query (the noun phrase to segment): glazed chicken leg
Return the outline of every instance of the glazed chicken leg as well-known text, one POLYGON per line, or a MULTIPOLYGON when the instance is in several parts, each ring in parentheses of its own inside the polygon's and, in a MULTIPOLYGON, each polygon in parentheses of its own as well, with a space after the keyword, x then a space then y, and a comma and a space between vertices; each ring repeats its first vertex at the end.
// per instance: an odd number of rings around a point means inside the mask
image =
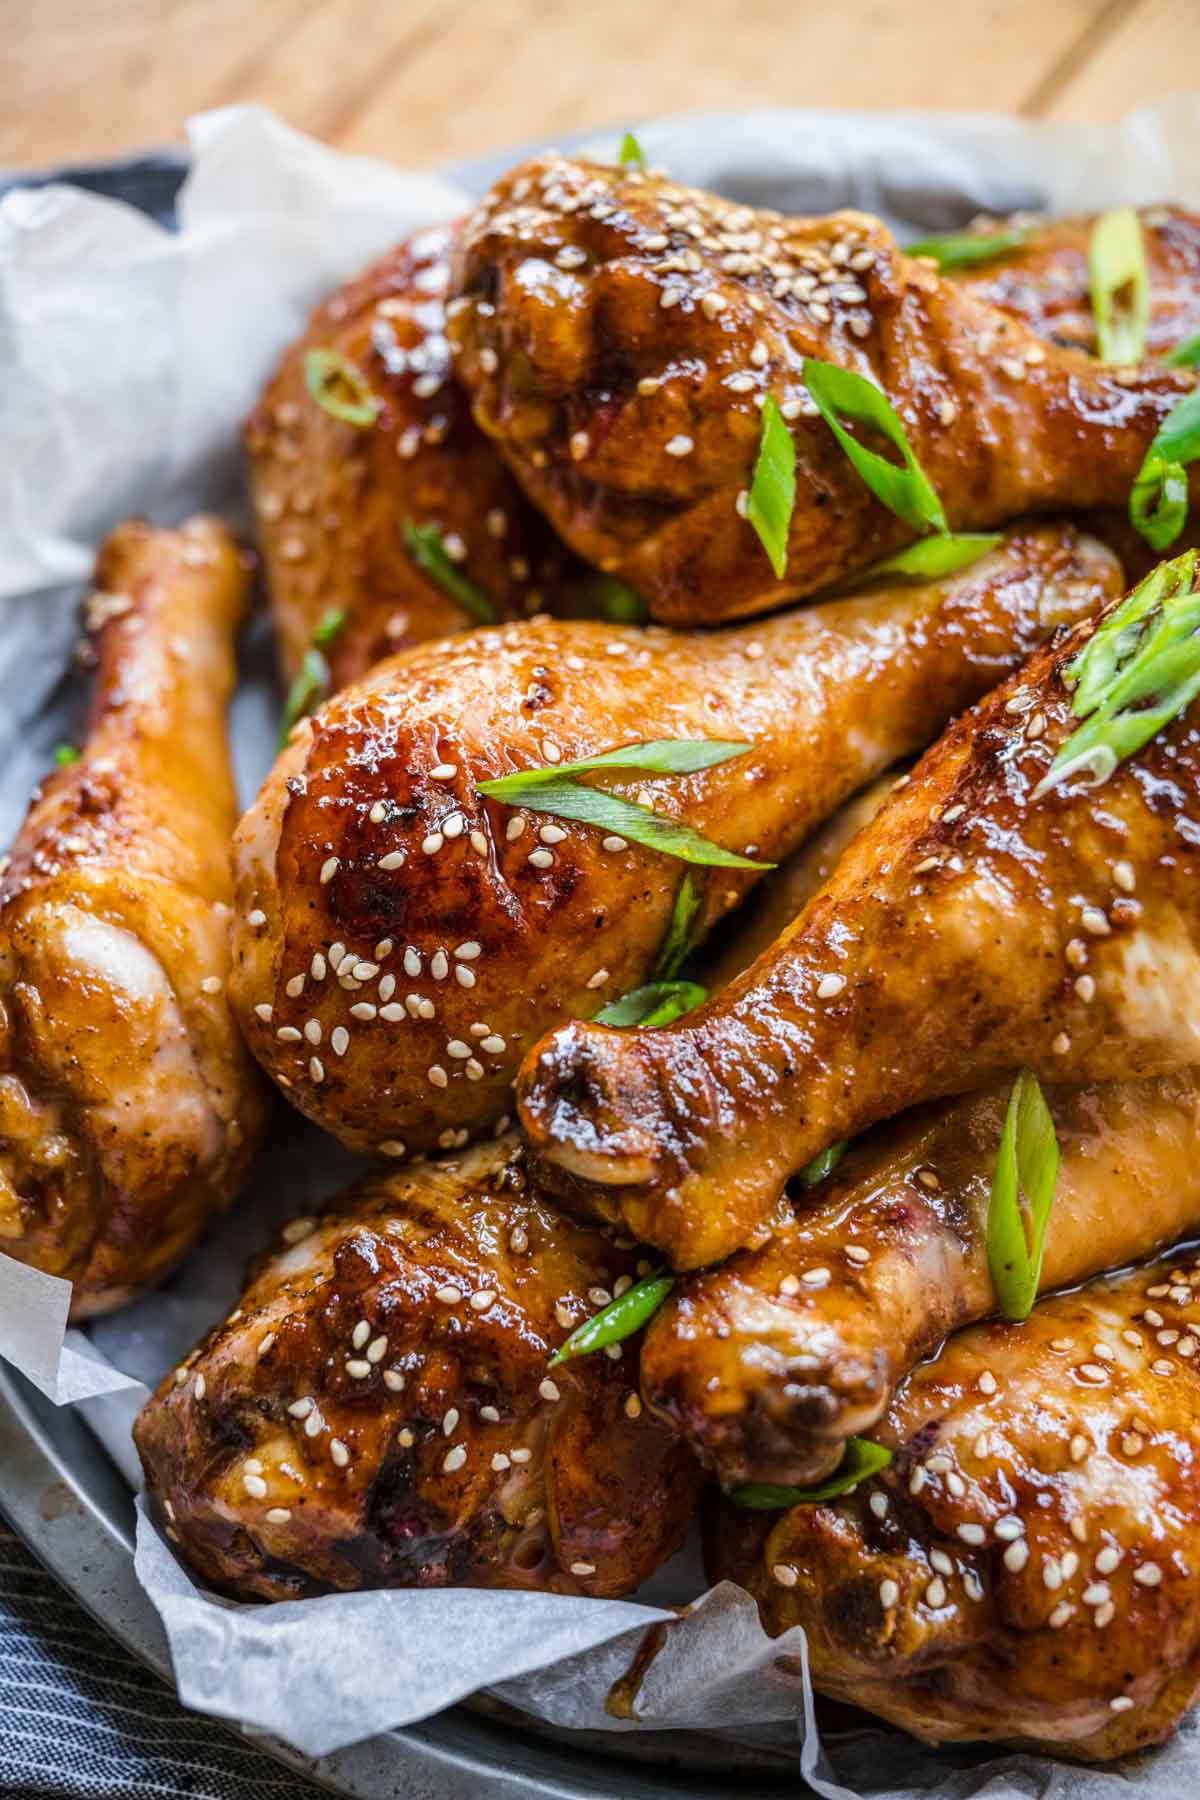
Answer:
POLYGON ((575 551, 634 585, 655 617, 674 623, 711 623, 777 606, 862 570, 909 539, 911 529, 873 498, 813 405, 803 381, 803 360, 811 356, 868 376, 889 396, 955 530, 982 529, 1029 510, 1124 507, 1145 453, 1167 412, 1196 382, 1190 370, 1109 370, 1078 353, 1059 349, 922 263, 904 258, 880 223, 858 212, 802 221, 722 201, 641 171, 548 156, 519 167, 497 184, 468 223, 457 262, 448 329, 478 422, 498 443, 530 497, 575 551), (768 393, 776 399, 796 443, 796 486, 785 578, 778 580, 745 513, 768 393))
POLYGON ((636 1258, 599 1233, 561 1218, 535 1196, 511 1139, 408 1175, 396 1173, 359 1183, 319 1217, 294 1221, 226 1321, 163 1383, 134 1428, 149 1488, 177 1548, 204 1582, 239 1599, 281 1599, 339 1589, 456 1585, 521 1587, 610 1596, 634 1590, 681 1543, 699 1495, 699 1469, 673 1432, 641 1410, 636 1393, 636 1339, 614 1361, 602 1353, 574 1359, 548 1373, 548 1357, 570 1331, 636 1274, 636 1258))
MULTIPOLYGON (((971 228, 978 233, 1024 231, 1026 240, 996 256, 953 271, 955 285, 1027 324, 1032 331, 1062 347, 1097 353, 1097 329, 1091 289, 1089 250, 1096 216, 1060 219, 983 219, 971 228)), ((1200 331, 1200 216, 1180 207, 1143 207, 1138 214, 1145 255, 1148 294, 1147 355, 1161 357, 1200 331)))
POLYGON ((509 1110, 512 1080, 524 1052, 550 1025, 594 1012, 652 976, 685 872, 700 898, 693 941, 737 903, 756 871, 692 867, 620 835, 478 795, 479 782, 656 739, 723 739, 749 743, 750 753, 687 777, 627 776, 619 791, 679 818, 728 849, 767 862, 785 855, 867 778, 930 741, 948 715, 975 698, 1059 623, 1085 616, 1116 584, 1111 555, 1066 527, 1016 528, 995 554, 939 584, 871 592, 743 629, 705 637, 581 622, 532 621, 441 643, 384 664, 300 727, 238 832, 234 1004, 252 1050, 294 1103, 349 1145, 391 1153, 458 1145, 509 1110))
POLYGON ((574 1202, 660 1246, 681 1269, 706 1264, 762 1237, 786 1179, 827 1146, 925 1100, 982 1088, 1024 1063, 1046 1081, 1125 1080, 1200 1063, 1200 1020, 1191 1002, 1200 946, 1195 811, 1200 801, 1200 743, 1193 704, 1095 789, 1079 778, 1035 798, 1054 753, 1076 725, 1062 672, 1096 630, 1089 622, 1045 650, 946 733, 848 850, 833 876, 775 947, 708 1005, 666 1029, 619 1031, 581 1022, 562 1028, 529 1054, 519 1084, 522 1122, 544 1160, 571 1175, 574 1202))
POLYGON ((1078 1759, 1102 1762, 1164 1740, 1200 1692, 1200 1465, 1197 1455, 1200 1265, 1190 1252, 1040 1303, 1025 1324, 978 1326, 959 1335, 909 1378, 875 1436, 895 1452, 892 1466, 839 1501, 770 1516, 721 1505, 707 1531, 709 1574, 740 1580, 755 1595, 768 1633, 803 1625, 816 1689, 881 1715, 927 1741, 1014 1740, 1078 1759))
MULTIPOLYGON (((1008 1093, 1006 1089, 917 1110, 864 1136, 806 1206, 802 1200, 768 1244, 695 1276, 673 1293, 648 1328, 642 1356, 643 1395, 649 1404, 678 1426, 727 1488, 748 1481, 812 1485, 839 1465, 847 1437, 871 1434, 899 1380, 951 1332, 998 1309, 987 1261, 987 1214, 1008 1093)), ((1041 1278, 1043 1292, 1128 1264, 1200 1226, 1200 1079, 1188 1071, 1143 1082, 1051 1091, 1061 1162, 1041 1278)))
MULTIPOLYGON (((452 564, 482 596, 483 616, 510 617, 540 611, 573 562, 529 505, 492 446, 471 421, 468 402, 450 374, 444 310, 449 261, 456 226, 425 229, 407 240, 317 308, 303 337, 287 350, 245 429, 258 522, 285 674, 294 677, 321 621, 331 613, 342 620, 323 649, 333 692, 390 653, 474 623, 474 615, 417 565, 406 537, 405 524, 437 528, 452 564), (321 406, 305 379, 313 353, 349 365, 350 379, 363 381, 376 416, 358 425, 321 406)), ((331 378, 334 404, 356 401, 336 373, 331 378)))
POLYGON ((0 884, 0 1251, 74 1282, 72 1317, 83 1318, 120 1304, 167 1272, 239 1187, 265 1126, 266 1091, 242 1044, 225 999, 232 890, 228 846, 236 809, 225 735, 225 710, 234 680, 233 644, 246 599, 246 575, 226 530, 211 520, 195 520, 175 532, 128 523, 111 535, 100 557, 86 616, 97 673, 87 738, 79 761, 48 778, 29 811, 0 884))

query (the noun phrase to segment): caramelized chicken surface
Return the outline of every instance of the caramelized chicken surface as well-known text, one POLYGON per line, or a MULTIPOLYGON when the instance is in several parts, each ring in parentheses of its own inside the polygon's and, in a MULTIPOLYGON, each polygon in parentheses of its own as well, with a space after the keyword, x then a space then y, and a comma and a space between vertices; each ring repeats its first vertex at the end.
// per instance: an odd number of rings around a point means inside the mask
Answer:
POLYGON ((538 1588, 610 1597, 634 1590, 680 1545, 699 1495, 699 1469, 672 1430, 642 1411, 636 1393, 636 1339, 621 1345, 618 1360, 596 1353, 547 1370, 548 1357, 572 1329, 636 1275, 636 1258, 598 1231, 574 1225, 543 1204, 526 1181, 520 1150, 508 1139, 445 1162, 364 1180, 321 1215, 289 1225, 231 1314, 161 1386, 134 1428, 149 1490, 178 1550, 207 1585, 239 1599, 281 1599, 340 1589, 456 1585, 538 1588))
POLYGON ((911 529, 874 499, 814 407, 803 381, 804 358, 819 358, 873 379, 890 398, 955 530, 982 529, 1029 510, 1124 507, 1143 457, 1167 412, 1196 382, 1191 370, 1112 370, 1048 343, 1021 322, 901 253, 880 222, 858 212, 800 221, 724 201, 644 172, 547 155, 519 167, 497 184, 468 221, 457 260, 448 329, 478 423, 497 441, 528 494, 576 552, 634 585, 655 617, 673 623, 709 623, 770 608, 861 571, 908 540, 911 529), (778 581, 740 500, 752 483, 767 394, 777 399, 796 445, 796 487, 785 578, 778 581))
POLYGON ((875 1436, 895 1452, 893 1465, 836 1503, 796 1508, 782 1515, 747 1514, 723 1503, 706 1532, 710 1574, 740 1580, 755 1594, 767 1632, 805 1627, 816 1689, 879 1714, 927 1741, 1013 1740, 1080 1760, 1105 1761, 1164 1740, 1200 1691, 1200 1484, 1199 1265, 1192 1251, 1038 1304, 1026 1323, 980 1325, 957 1336, 907 1380, 875 1436))
MULTIPOLYGON (((466 398, 450 373, 445 324, 445 289, 456 226, 425 229, 409 238, 317 308, 303 337, 287 350, 245 429, 257 519, 285 674, 293 677, 325 616, 344 613, 344 621, 324 650, 333 690, 356 678, 384 656, 475 622, 472 613, 418 566, 405 539, 405 523, 437 526, 456 568, 473 583, 499 618, 539 611, 572 562, 472 421, 466 398), (306 382, 306 364, 312 351, 347 360, 378 403, 373 423, 357 426, 324 409, 306 382)), ((354 398, 335 383, 335 399, 354 398)))
POLYGON ((980 1089, 1024 1063, 1045 1081, 1128 1080, 1200 1062, 1200 1024, 1191 1000, 1200 932, 1197 904, 1200 713, 1188 707, 1096 789, 1080 778, 1033 798, 1055 752, 1076 725, 1062 671, 1096 629, 1091 620, 1046 649, 949 729, 847 851, 831 879, 772 950, 706 1006, 662 1030, 615 1030, 580 1022, 561 1028, 528 1054, 518 1085, 523 1123, 541 1157, 570 1176, 573 1204, 624 1224, 640 1241, 658 1244, 680 1268, 696 1267, 762 1239, 785 1180, 824 1148, 924 1100, 980 1089))
POLYGON ((79 1319, 113 1308, 163 1276, 240 1185, 265 1127, 266 1091, 240 1040, 225 996, 232 892, 228 848, 236 807, 225 733, 225 710, 234 682, 233 641, 246 604, 246 576, 232 539, 216 521, 197 519, 173 532, 129 522, 113 533, 101 552, 86 617, 96 675, 86 740, 79 760, 51 775, 35 797, 0 879, 0 1251, 74 1282, 72 1317, 79 1319))
MULTIPOLYGON (((796 1208, 763 1249, 742 1252, 677 1288, 649 1325, 642 1355, 642 1387, 647 1403, 677 1425, 727 1488, 748 1481, 812 1485, 838 1467, 847 1437, 871 1434, 899 1380, 951 1332, 998 1309, 987 1262, 987 1215, 1009 1089, 919 1109, 872 1131, 851 1148, 835 1175, 796 1208)), ((1192 1070, 1141 1082, 1050 1091, 1061 1162, 1041 1276, 1043 1293, 1132 1262, 1200 1227, 1200 1081, 1192 1070)))
POLYGON ((582 622, 533 621, 475 633, 390 660, 300 726, 238 831, 234 1003, 252 1051, 298 1107, 351 1146, 385 1152, 456 1146, 506 1113, 521 1055, 549 1026, 593 1012, 652 976, 685 872, 701 895, 693 940, 739 901, 756 871, 694 867, 609 832, 478 796, 478 782, 650 740, 716 738, 750 743, 750 753, 688 777, 627 776, 616 790, 680 818, 726 848, 768 862, 786 855, 859 784, 932 738, 948 716, 985 690, 1060 622, 1085 616, 1118 582, 1111 555, 1067 526, 1017 527, 995 554, 944 582, 864 594, 741 630, 704 636, 582 622))
MULTIPOLYGON (((1061 219, 1031 219, 1022 217, 979 220, 971 229, 981 233, 1026 230, 1026 241, 992 258, 952 272, 957 286, 1024 322, 1036 333, 1062 347, 1097 353, 1097 331, 1091 292, 1089 248, 1096 215, 1061 219)), ((1179 207, 1159 206, 1138 209, 1148 287, 1147 354, 1153 357, 1164 355, 1200 331, 1200 216, 1179 207)))

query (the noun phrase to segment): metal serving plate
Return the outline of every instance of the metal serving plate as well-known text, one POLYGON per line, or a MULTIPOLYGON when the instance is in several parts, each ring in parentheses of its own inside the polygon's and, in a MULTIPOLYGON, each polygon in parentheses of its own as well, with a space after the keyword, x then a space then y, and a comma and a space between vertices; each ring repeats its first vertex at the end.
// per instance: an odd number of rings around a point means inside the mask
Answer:
MULTIPOLYGON (((258 1731, 243 1734, 278 1760, 338 1793, 370 1800, 583 1800, 693 1800, 696 1795, 746 1796, 748 1777, 762 1796, 796 1792, 798 1756, 739 1749, 723 1759, 713 1739, 685 1732, 603 1734, 554 1730, 483 1699, 454 1707, 431 1721, 388 1734, 314 1762, 258 1731)), ((135 1578, 133 1563, 135 1516, 131 1491, 79 1416, 69 1407, 56 1408, 15 1372, 0 1364, 0 1509, 23 1540, 100 1624, 165 1681, 174 1685, 167 1641, 157 1614, 135 1578)), ((130 203, 170 226, 187 163, 183 155, 168 151, 148 157, 0 176, 0 194, 11 186, 66 181, 130 203)), ((477 193, 522 153, 519 148, 447 172, 477 193)))

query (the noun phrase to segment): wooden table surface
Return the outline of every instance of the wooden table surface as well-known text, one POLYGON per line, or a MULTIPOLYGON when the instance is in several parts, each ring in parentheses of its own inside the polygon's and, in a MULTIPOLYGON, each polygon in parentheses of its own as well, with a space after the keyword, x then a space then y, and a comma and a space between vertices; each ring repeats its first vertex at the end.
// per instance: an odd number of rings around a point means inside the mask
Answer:
POLYGON ((188 114, 227 102, 257 100, 332 144, 414 165, 437 164, 519 141, 630 121, 661 111, 761 103, 1013 111, 1036 117, 1103 120, 1199 79, 1200 0, 556 0, 0 0, 0 167, 109 156, 178 139, 188 114))

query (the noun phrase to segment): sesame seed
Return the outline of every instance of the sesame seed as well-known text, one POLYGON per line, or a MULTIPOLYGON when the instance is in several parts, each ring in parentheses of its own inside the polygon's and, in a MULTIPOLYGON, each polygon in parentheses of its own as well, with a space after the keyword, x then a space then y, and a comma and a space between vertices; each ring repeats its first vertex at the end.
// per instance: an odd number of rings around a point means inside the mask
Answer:
POLYGON ((314 1083, 319 1085, 324 1081, 325 1075, 324 1066, 320 1058, 314 1056, 309 1061, 309 1073, 314 1083))
POLYGON ((870 1252, 862 1246, 854 1245, 848 1245, 845 1251, 846 1259, 859 1266, 867 1264, 870 1260, 870 1252))
POLYGON ((1093 1616, 1093 1626, 1099 1629, 1103 1629, 1111 1622, 1115 1615, 1115 1604, 1110 1601, 1097 1609, 1093 1616))
POLYGON ((411 1447, 415 1441, 415 1433, 408 1427, 402 1429, 397 1435, 397 1441, 400 1447, 405 1448, 411 1447))
POLYGON ((315 1404, 305 1420, 304 1427, 305 1435, 311 1439, 315 1438, 324 1428, 324 1419, 315 1404))
POLYGON ((423 839, 421 847, 423 852, 428 855, 436 854, 443 846, 445 840, 444 835, 441 831, 433 831, 423 839))
POLYGON ((509 1469, 510 1465, 510 1458, 503 1452, 498 1451, 493 1454, 490 1465, 492 1470, 496 1472, 503 1472, 509 1469))
POLYGON ((394 1023, 403 1020, 406 1016, 405 1007, 397 1002, 391 1002, 380 1008, 379 1016, 388 1023, 394 1023))
POLYGON ((602 839, 602 846, 607 852, 614 853, 622 851, 628 847, 627 840, 617 835, 611 834, 602 839))
POLYGON ((443 827, 444 835, 447 840, 456 839, 462 835, 466 828, 466 818, 460 813, 454 813, 445 820, 443 827))
POLYGON ((297 1028, 290 1026, 285 1026, 277 1029, 276 1034, 277 1039, 282 1042, 297 1042, 302 1041, 302 1034, 297 1028))
MULTIPOLYGON (((204 979, 200 984, 202 992, 209 995, 220 993, 223 984, 220 977, 212 976, 204 979)), ((304 977, 299 977, 301 984, 304 977)))
POLYGON ((1064 1055, 1070 1050, 1071 1040, 1068 1034, 1064 1032, 1059 1032, 1052 1041, 1051 1048, 1055 1055, 1064 1055))
POLYGON ((284 1241, 290 1245, 298 1242, 310 1235, 316 1227, 316 1219, 310 1216, 305 1216, 291 1222, 283 1228, 282 1235, 284 1241))
POLYGON ((558 1386, 551 1378, 547 1377, 539 1384, 539 1393, 542 1398, 551 1402, 558 1401, 561 1396, 558 1386))
POLYGON ((796 1587, 798 1579, 798 1570, 789 1565, 778 1563, 772 1566, 772 1577, 779 1584, 788 1588, 796 1587))
POLYGON ((370 822, 377 824, 383 822, 387 815, 387 807, 383 801, 377 801, 372 806, 368 815, 370 822))
POLYGON ((498 1423, 500 1419, 500 1415, 498 1409, 493 1405, 487 1404, 480 1407, 480 1414, 481 1418, 490 1423, 498 1423))
POLYGON ((1080 1378, 1089 1383, 1104 1383, 1107 1379, 1107 1372, 1102 1366, 1095 1363, 1090 1362, 1079 1365, 1075 1372, 1080 1378))
POLYGON ((273 1507, 266 1514, 267 1521, 273 1524, 280 1524, 287 1523, 291 1517, 291 1509, 280 1507, 273 1507))
POLYGON ((266 1498, 268 1491, 268 1486, 266 1481, 260 1476, 252 1473, 244 1475, 243 1480, 244 1489, 252 1498, 259 1499, 266 1498))
POLYGON ((631 1392, 626 1396, 623 1409, 626 1417, 631 1420, 635 1420, 641 1416, 643 1409, 642 1402, 639 1395, 635 1392, 631 1392))
POLYGON ((270 1023, 273 1017, 273 1007, 268 1003, 257 1003, 254 1008, 255 1013, 258 1018, 265 1023, 270 1023))
POLYGON ((596 1565, 588 1561, 580 1560, 571 1564, 570 1571, 573 1575, 584 1577, 593 1575, 596 1571, 596 1565))
POLYGON ((527 860, 533 866, 539 869, 544 869, 552 866, 554 859, 553 854, 547 849, 537 849, 529 854, 527 860))
POLYGON ((1068 1602, 1064 1601, 1057 1604, 1049 1616, 1048 1623, 1051 1629, 1062 1629, 1073 1615, 1075 1608, 1068 1602))
POLYGON ((976 1523, 964 1522, 957 1527, 957 1534, 963 1542, 973 1546, 981 1546, 985 1541, 986 1535, 984 1527, 976 1523))
POLYGON ((1106 915, 1100 908, 1089 906, 1083 909, 1081 916, 1081 924, 1084 930, 1093 936, 1102 936, 1109 935, 1111 929, 1106 915))
POLYGON ((1088 1440, 1083 1436, 1078 1434, 1072 1437, 1069 1448, 1069 1452, 1072 1462, 1078 1463, 1085 1459, 1089 1450, 1088 1440))
POLYGON ((485 1288, 474 1292, 470 1299, 470 1305, 473 1310, 482 1313, 487 1311, 494 1303, 497 1297, 495 1289, 485 1288))
POLYGON ((823 1265, 804 1271, 800 1278, 804 1286, 811 1288, 822 1288, 828 1285, 831 1279, 831 1274, 829 1269, 823 1265))
POLYGON ((512 818, 508 821, 505 833, 507 841, 512 842, 521 836, 526 828, 527 820, 519 815, 512 818))
POLYGON ((608 968, 601 968, 592 973, 585 985, 590 991, 600 988, 610 979, 608 968))
POLYGON ((402 866, 405 860, 405 853, 400 850, 394 850, 378 860, 377 867, 384 871, 391 871, 402 866))
POLYGON ((1112 874, 1114 882, 1119 889, 1126 893, 1134 892, 1136 882, 1135 872, 1132 865, 1126 861, 1120 861, 1113 865, 1112 874))
POLYGON ((388 1348, 388 1338, 384 1335, 378 1335, 372 1340, 367 1349, 366 1356, 368 1363, 374 1365, 381 1361, 388 1348))
POLYGON ((493 1034, 483 1039, 479 1047, 489 1054, 496 1055, 503 1054, 506 1049, 506 1039, 493 1034))
POLYGON ((532 1460, 532 1450, 528 1448, 518 1448, 511 1451, 511 1459, 513 1463, 520 1465, 526 1464, 532 1460))
POLYGON ((447 1305, 454 1305, 460 1303, 463 1297, 462 1289, 455 1284, 448 1283, 436 1288, 434 1297, 440 1302, 447 1305))
POLYGON ((1003 1555, 1003 1561, 1006 1568, 1013 1573, 1019 1573, 1027 1564, 1029 1557, 1029 1547, 1023 1539, 1019 1539, 1009 1544, 1003 1555))
POLYGON ((887 1610, 894 1608, 898 1603, 900 1596, 899 1584, 894 1579, 886 1578, 879 1585, 879 1597, 881 1605, 887 1610))
POLYGON ((954 1563, 947 1553, 936 1548, 930 1551, 930 1564, 939 1573, 949 1576, 954 1573, 954 1563))
POLYGON ((834 997, 842 992, 846 985, 846 979, 843 975, 831 973, 823 976, 817 985, 816 994, 819 999, 826 999, 834 997))
POLYGON ((306 1023, 304 1029, 304 1036, 311 1045, 315 1046, 321 1043, 323 1034, 320 1021, 315 1018, 310 1018, 306 1023))
POLYGON ((458 771, 457 765, 451 761, 437 764, 430 772, 431 778, 437 780, 452 780, 458 771))
POLYGON ((944 1581, 939 1577, 934 1577, 928 1584, 925 1590, 925 1598, 928 1604, 933 1607, 942 1607, 947 1601, 947 1589, 944 1581))
POLYGON ((335 856, 331 856, 326 859, 321 868, 319 877, 321 885, 327 885, 337 873, 340 866, 340 860, 335 856))
POLYGON ((463 965, 456 965, 455 970, 456 979, 459 985, 466 989, 472 989, 476 984, 476 976, 474 971, 463 965))
POLYGON ((1107 1582, 1101 1581, 1090 1584, 1084 1591, 1081 1597, 1084 1604, 1090 1607, 1097 1607, 1106 1604, 1111 1598, 1111 1589, 1107 1582))
POLYGON ((679 458, 691 454, 695 447, 693 438, 685 434, 678 434, 668 440, 664 447, 665 452, 673 457, 679 458))
POLYGON ((345 1363, 346 1370, 352 1379, 358 1380, 367 1378, 371 1372, 371 1364, 364 1359, 351 1359, 345 1363))
POLYGON ((1019 1518, 1010 1515, 1000 1519, 994 1525, 994 1534, 997 1540, 1010 1543, 1020 1538, 1024 1532, 1023 1522, 1019 1518))
POLYGON ((260 909, 256 909, 247 914, 247 924, 254 929, 259 929, 267 923, 267 917, 264 911, 260 909))
POLYGON ((1153 1587, 1161 1584, 1163 1577, 1161 1568, 1157 1563, 1148 1562, 1140 1565, 1133 1573, 1133 1580, 1140 1585, 1148 1587, 1153 1587))
POLYGON ((1117 1713, 1131 1710, 1134 1706, 1135 1702, 1130 1696, 1118 1695, 1109 1701, 1110 1710, 1117 1713))
POLYGON ((430 959, 430 973, 435 981, 441 981, 447 978, 450 966, 449 961, 444 950, 439 948, 430 959))
POLYGON ((444 1436, 451 1437, 459 1422, 460 1414, 458 1409, 452 1407, 447 1410, 443 1418, 442 1427, 444 1436))
POLYGON ((1121 1551, 1113 1546, 1106 1546, 1099 1551, 1094 1560, 1094 1567, 1098 1574, 1105 1575, 1112 1573, 1118 1566, 1121 1560, 1121 1551))
POLYGON ((392 1367, 383 1372, 383 1380, 386 1387, 393 1392, 401 1392, 404 1387, 404 1376, 402 1372, 392 1367))

